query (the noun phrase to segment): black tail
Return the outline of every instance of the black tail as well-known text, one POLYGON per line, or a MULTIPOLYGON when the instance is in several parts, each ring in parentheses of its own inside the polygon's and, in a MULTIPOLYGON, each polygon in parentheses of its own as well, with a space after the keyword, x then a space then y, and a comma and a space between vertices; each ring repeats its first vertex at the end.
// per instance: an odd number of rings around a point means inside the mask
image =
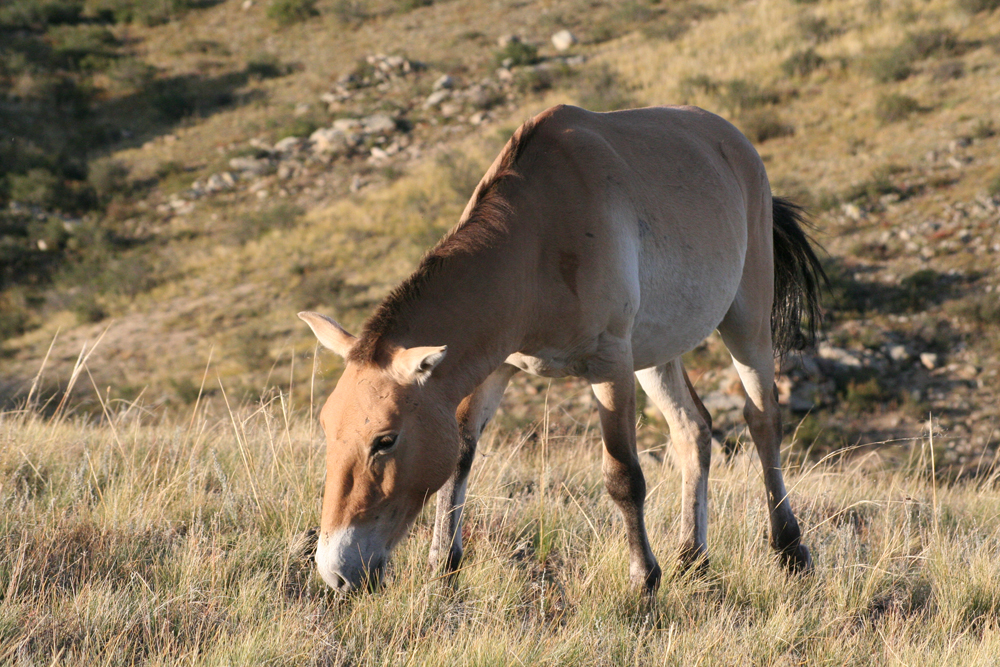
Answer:
POLYGON ((821 283, 830 283, 811 245, 809 236, 803 231, 804 211, 800 206, 780 197, 773 197, 773 208, 774 300, 771 317, 772 338, 776 355, 781 355, 790 350, 800 350, 815 343, 817 329, 821 322, 820 293, 821 283))

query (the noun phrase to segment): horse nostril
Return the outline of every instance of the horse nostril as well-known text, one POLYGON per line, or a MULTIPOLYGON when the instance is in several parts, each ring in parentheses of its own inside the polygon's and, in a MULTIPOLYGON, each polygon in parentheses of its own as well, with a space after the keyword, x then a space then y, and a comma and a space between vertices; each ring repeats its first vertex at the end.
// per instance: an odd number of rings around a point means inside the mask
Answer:
POLYGON ((347 579, 338 573, 335 572, 331 573, 333 581, 332 583, 334 588, 339 591, 346 591, 350 589, 350 585, 347 579))

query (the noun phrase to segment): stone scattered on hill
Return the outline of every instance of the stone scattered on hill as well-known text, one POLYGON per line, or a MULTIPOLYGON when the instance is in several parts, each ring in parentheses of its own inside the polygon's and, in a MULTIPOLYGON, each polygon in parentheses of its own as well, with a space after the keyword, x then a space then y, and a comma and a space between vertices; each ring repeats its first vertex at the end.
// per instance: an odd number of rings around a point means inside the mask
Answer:
POLYGON ((554 33, 551 37, 551 41, 556 50, 563 51, 567 50, 577 43, 577 38, 568 30, 564 29, 554 33))

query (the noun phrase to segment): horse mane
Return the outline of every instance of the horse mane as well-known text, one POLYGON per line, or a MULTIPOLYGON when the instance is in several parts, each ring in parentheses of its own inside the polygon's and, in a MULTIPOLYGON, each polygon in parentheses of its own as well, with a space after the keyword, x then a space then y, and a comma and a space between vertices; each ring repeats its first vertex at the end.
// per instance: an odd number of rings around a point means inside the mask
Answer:
POLYGON ((400 317, 419 296, 432 277, 439 273, 454 256, 471 254, 481 249, 491 247, 501 240, 507 229, 507 224, 512 208, 501 186, 518 177, 517 164, 541 123, 534 118, 522 124, 502 149, 493 174, 484 178, 473 193, 468 215, 426 253, 414 273, 391 291, 365 323, 362 331, 346 359, 356 363, 382 363, 384 353, 384 341, 389 337, 404 334, 407 326, 400 317))

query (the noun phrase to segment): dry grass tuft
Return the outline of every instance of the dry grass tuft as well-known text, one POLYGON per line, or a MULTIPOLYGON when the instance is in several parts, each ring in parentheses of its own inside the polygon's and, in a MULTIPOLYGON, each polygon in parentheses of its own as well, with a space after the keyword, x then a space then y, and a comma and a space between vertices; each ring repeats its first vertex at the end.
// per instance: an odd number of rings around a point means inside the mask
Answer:
MULTIPOLYGON (((824 463, 788 471, 791 496, 819 565, 812 577, 786 577, 766 550, 764 508, 757 461, 743 453, 712 468, 710 570, 701 577, 671 569, 678 512, 678 472, 643 455, 649 487, 647 519, 656 552, 668 573, 654 604, 645 604, 627 589, 624 535, 617 512, 602 488, 599 437, 589 423, 550 429, 546 419, 519 430, 488 429, 472 476, 466 524, 467 561, 455 585, 430 577, 425 564, 432 519, 426 510, 395 556, 389 582, 380 593, 336 600, 313 573, 309 530, 318 520, 323 455, 318 432, 305 410, 291 411, 286 393, 276 393, 229 413, 214 414, 196 406, 192 418, 159 419, 138 403, 124 404, 99 425, 82 419, 45 419, 32 412, 0 413, 0 499, 4 514, 0 544, 0 661, 16 664, 182 664, 486 664, 518 662, 544 664, 774 663, 795 662, 991 664, 1000 649, 1000 588, 994 570, 1000 551, 996 476, 940 488, 933 480, 926 442, 907 443, 910 464, 892 472, 869 461, 824 463)), ((575 396, 550 389, 553 418, 575 396)))

